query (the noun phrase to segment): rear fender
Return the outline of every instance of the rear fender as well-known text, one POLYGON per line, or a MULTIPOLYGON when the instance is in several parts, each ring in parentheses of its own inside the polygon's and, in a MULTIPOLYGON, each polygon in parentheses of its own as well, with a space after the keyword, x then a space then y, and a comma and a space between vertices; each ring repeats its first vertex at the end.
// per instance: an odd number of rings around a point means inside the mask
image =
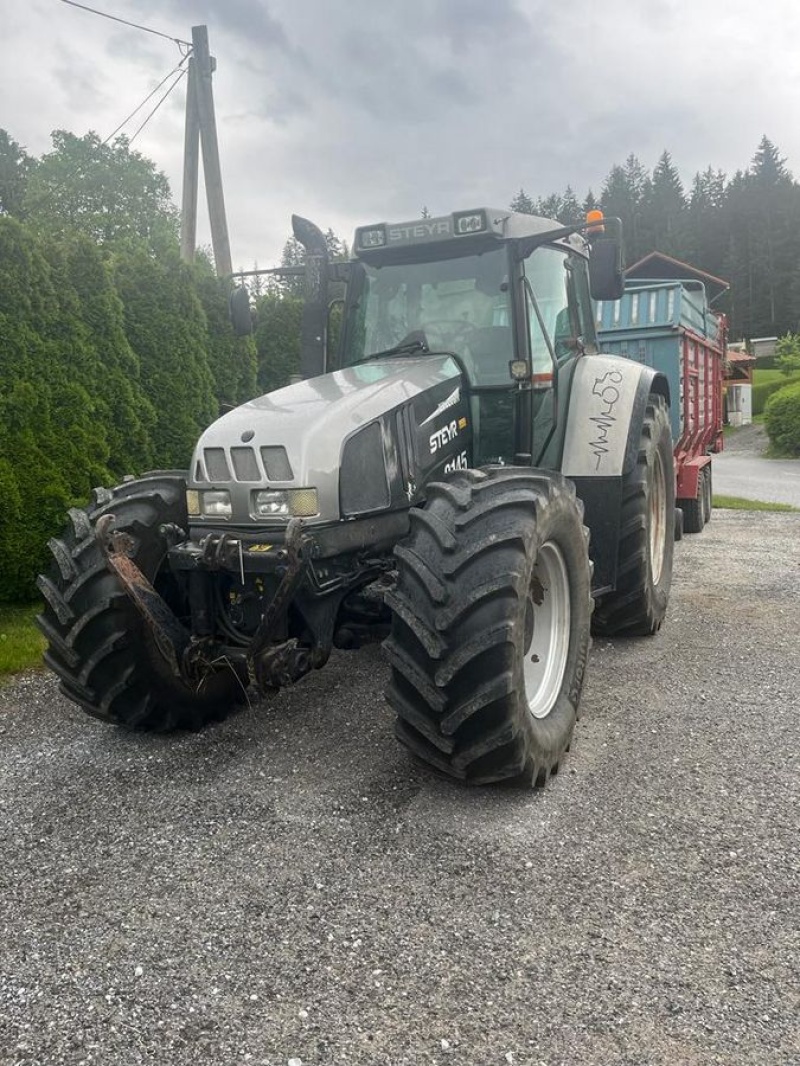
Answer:
POLYGON ((636 464, 647 403, 651 392, 660 395, 669 403, 669 387, 666 378, 650 368, 623 358, 601 355, 585 357, 577 362, 571 391, 561 472, 575 482, 577 494, 584 504, 585 522, 590 530, 590 553, 593 563, 593 593, 599 595, 614 588, 616 580, 623 478, 636 464))
POLYGON ((631 470, 635 464, 648 397, 652 393, 661 394, 669 405, 669 387, 666 378, 651 368, 620 357, 599 355, 583 357, 576 365, 571 388, 564 450, 561 471, 569 478, 598 478, 619 477, 631 470))

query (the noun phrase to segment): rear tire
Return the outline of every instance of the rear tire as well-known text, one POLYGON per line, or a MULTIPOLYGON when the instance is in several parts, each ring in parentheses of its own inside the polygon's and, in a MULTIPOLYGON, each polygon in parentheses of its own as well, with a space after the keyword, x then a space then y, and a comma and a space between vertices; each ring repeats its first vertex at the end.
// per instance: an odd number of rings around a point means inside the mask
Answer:
POLYGON ((675 485, 671 430, 667 405, 661 396, 651 393, 645 413, 636 465, 623 479, 623 484, 616 589, 602 598, 596 607, 593 619, 593 632, 605 636, 653 635, 660 628, 666 613, 671 585, 675 536, 674 529, 675 485))
POLYGON ((476 785, 510 779, 521 785, 545 784, 569 747, 577 715, 590 642, 591 591, 588 537, 572 484, 560 476, 506 467, 457 473, 448 482, 428 485, 426 506, 412 509, 410 535, 397 549, 398 589, 386 599, 393 616, 391 634, 383 646, 392 670, 387 697, 397 716, 396 735, 416 756, 445 774, 476 785))
POLYGON ((104 514, 114 514, 116 531, 127 533, 134 539, 133 561, 180 616, 177 588, 165 563, 166 545, 158 529, 166 523, 186 527, 185 476, 178 472, 155 472, 112 489, 94 489, 94 502, 85 509, 70 509, 70 523, 62 537, 49 542, 56 562, 49 575, 40 575, 37 583, 46 605, 36 620, 49 645, 44 659, 59 677, 61 691, 94 717, 130 728, 158 730, 200 727, 210 721, 223 719, 244 696, 244 681, 231 669, 211 673, 196 690, 175 675, 157 648, 155 640, 115 574, 108 567, 94 534, 97 521, 104 514))

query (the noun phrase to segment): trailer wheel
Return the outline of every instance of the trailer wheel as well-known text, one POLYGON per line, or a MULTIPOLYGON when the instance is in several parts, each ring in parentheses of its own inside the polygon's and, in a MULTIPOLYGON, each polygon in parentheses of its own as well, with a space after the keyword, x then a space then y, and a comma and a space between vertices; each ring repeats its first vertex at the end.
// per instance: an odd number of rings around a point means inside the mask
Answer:
POLYGON ((182 612, 177 587, 164 564, 166 545, 159 528, 166 524, 186 525, 185 476, 179 472, 155 472, 112 489, 94 489, 94 502, 85 509, 70 509, 67 531, 49 543, 56 562, 49 575, 41 575, 37 583, 46 605, 36 620, 49 645, 44 659, 59 677, 61 691, 94 717, 129 728, 159 730, 200 727, 210 721, 222 719, 244 696, 244 680, 229 667, 212 672, 194 689, 173 674, 152 635, 116 577, 107 566, 94 534, 97 521, 104 514, 114 514, 116 531, 127 533, 135 540, 133 560, 178 615, 182 612))
POLYGON ((666 613, 671 585, 674 545, 674 465, 670 423, 666 403, 661 396, 650 394, 641 432, 637 463, 623 479, 623 485, 616 589, 602 598, 596 607, 593 619, 593 630, 602 636, 654 634, 660 628, 666 613))
POLYGON ((397 590, 386 599, 393 616, 391 633, 384 646, 392 673, 386 697, 397 714, 396 735, 416 756, 445 774, 475 785, 506 780, 527 786, 545 783, 569 748, 577 713, 590 642, 591 590, 588 537, 572 484, 560 476, 506 468, 490 468, 457 473, 447 482, 428 485, 426 505, 410 511, 410 535, 397 549, 397 590))
POLYGON ((713 507, 712 468, 709 462, 702 470, 703 510, 704 525, 711 521, 713 507))
POLYGON ((684 529, 684 515, 681 507, 676 505, 674 509, 674 540, 679 541, 683 539, 684 529))
POLYGON ((698 496, 693 499, 682 499, 680 504, 684 517, 684 532, 688 534, 696 534, 702 532, 705 524, 704 480, 701 472, 698 482, 698 496))

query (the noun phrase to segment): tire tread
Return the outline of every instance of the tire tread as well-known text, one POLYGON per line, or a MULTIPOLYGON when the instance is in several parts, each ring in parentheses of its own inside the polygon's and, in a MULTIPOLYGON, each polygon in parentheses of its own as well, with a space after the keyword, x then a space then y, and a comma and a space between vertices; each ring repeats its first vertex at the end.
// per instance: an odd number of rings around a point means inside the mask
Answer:
MULTIPOLYGON (((541 521, 561 521, 569 531, 571 550, 582 561, 585 628, 583 654, 588 653, 591 602, 586 530, 572 483, 558 475, 517 468, 490 468, 456 473, 448 482, 429 485, 424 509, 411 509, 409 538, 394 550, 398 574, 397 591, 386 598, 393 611, 392 630, 383 647, 392 672, 386 696, 397 716, 396 735, 412 754, 443 774, 475 784, 505 780, 546 779, 570 743, 577 707, 573 707, 567 728, 543 742, 549 726, 532 719, 525 701, 523 716, 513 663, 520 640, 520 591, 543 534, 538 533, 541 521)), ((568 687, 578 703, 585 659, 568 687)))

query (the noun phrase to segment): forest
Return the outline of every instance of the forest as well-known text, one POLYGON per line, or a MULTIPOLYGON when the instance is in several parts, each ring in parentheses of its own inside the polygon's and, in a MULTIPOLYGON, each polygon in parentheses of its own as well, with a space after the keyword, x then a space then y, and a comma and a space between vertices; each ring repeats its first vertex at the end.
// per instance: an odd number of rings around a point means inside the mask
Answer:
POLYGON ((727 312, 732 340, 797 333, 800 326, 800 188, 777 148, 765 135, 748 166, 729 177, 711 166, 695 174, 689 189, 685 189, 671 154, 665 150, 650 173, 634 154, 610 170, 597 197, 590 189, 581 201, 569 186, 563 194, 553 194, 533 200, 522 187, 510 203, 513 209, 559 219, 566 224, 582 220, 585 211, 600 206, 606 215, 622 219, 628 266, 655 249, 730 282, 731 289, 716 308, 727 312))
MULTIPOLYGON (((165 176, 121 136, 109 144, 94 134, 53 133, 52 150, 34 159, 6 131, 0 130, 0 486, 4 503, 0 516, 0 602, 22 602, 35 596, 35 576, 47 563, 47 540, 61 529, 67 509, 87 501, 93 488, 151 468, 185 468, 199 432, 225 409, 285 383, 298 366, 301 301, 297 278, 258 280, 251 286, 258 320, 253 338, 235 338, 227 316, 228 280, 216 278, 210 256, 202 253, 191 267, 179 259, 178 214, 165 176)), ((726 308, 735 338, 798 332, 800 311, 800 189, 774 145, 764 137, 748 167, 729 178, 709 166, 685 191, 668 151, 650 174, 633 155, 610 171, 597 197, 589 191, 581 203, 571 189, 533 201, 521 187, 508 206, 570 222, 595 205, 623 220, 629 264, 655 248, 731 281, 726 308)), ((289 267, 302 262, 302 249, 289 238, 281 262, 289 267)), ((347 256, 347 245, 331 232, 326 235, 333 257, 347 256)))

